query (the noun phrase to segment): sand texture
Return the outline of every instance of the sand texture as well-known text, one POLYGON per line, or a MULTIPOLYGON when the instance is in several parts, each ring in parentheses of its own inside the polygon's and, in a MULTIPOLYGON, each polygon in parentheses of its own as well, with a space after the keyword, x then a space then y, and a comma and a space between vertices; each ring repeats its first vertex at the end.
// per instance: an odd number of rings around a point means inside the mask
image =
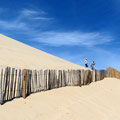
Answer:
POLYGON ((5 36, 1 34, 0 35, 0 67, 8 66, 18 68, 38 69, 85 69, 84 67, 74 64, 65 60, 61 59, 57 57, 44 52, 29 46, 17 41, 5 36))
POLYGON ((107 78, 103 80, 95 83, 89 84, 91 85, 80 87, 65 87, 48 91, 34 94, 31 95, 25 99, 22 98, 16 99, 10 102, 5 103, 4 105, 0 106, 0 119, 3 120, 120 120, 120 80, 118 79, 107 78))

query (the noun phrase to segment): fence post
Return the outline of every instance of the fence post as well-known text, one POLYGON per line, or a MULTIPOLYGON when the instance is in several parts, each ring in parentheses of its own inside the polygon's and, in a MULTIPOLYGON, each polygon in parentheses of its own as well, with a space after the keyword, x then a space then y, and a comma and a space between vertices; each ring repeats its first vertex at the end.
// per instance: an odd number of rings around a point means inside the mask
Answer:
POLYGON ((106 71, 104 70, 100 70, 100 80, 103 80, 106 76, 106 71))
POLYGON ((2 89, 3 85, 2 87, 3 77, 2 79, 3 74, 3 70, 2 68, 1 72, 0 85, 0 104, 3 104, 3 91, 2 89))
POLYGON ((22 95, 25 100, 26 97, 26 90, 27 78, 27 70, 25 68, 23 71, 23 84, 22 95))
POLYGON ((95 82, 95 72, 97 71, 93 70, 92 73, 92 82, 95 82))

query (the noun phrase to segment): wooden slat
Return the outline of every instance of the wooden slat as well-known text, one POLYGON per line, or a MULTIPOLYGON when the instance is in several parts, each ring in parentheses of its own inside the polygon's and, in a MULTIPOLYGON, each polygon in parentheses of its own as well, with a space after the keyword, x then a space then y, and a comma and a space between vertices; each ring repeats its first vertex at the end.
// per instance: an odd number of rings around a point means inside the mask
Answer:
POLYGON ((33 71, 31 71, 31 93, 34 93, 34 89, 33 80, 33 71))
POLYGON ((4 100, 3 99, 3 69, 1 69, 0 72, 1 73, 0 80, 0 104, 3 104, 4 100))
POLYGON ((43 91, 44 90, 43 85, 43 71, 41 70, 39 71, 40 79, 40 90, 43 91))
POLYGON ((8 73, 7 86, 7 90, 6 91, 7 95, 6 93, 7 97, 6 100, 9 100, 9 90, 10 84, 9 86, 10 82, 10 70, 11 70, 9 66, 8 69, 8 73))
POLYGON ((11 75, 11 79, 10 90, 10 94, 9 98, 10 100, 13 99, 13 92, 14 80, 14 70, 16 69, 12 68, 11 75))
POLYGON ((14 84, 13 88, 14 86, 13 91, 13 98, 17 97, 16 96, 16 87, 17 75, 18 71, 17 73, 17 69, 16 68, 15 73, 14 84))
POLYGON ((85 85, 84 84, 84 72, 86 71, 82 70, 81 71, 81 86, 85 85))
POLYGON ((22 94, 23 98, 26 98, 26 89, 27 77, 27 71, 28 70, 24 69, 24 74, 23 85, 22 94))
POLYGON ((100 80, 103 80, 104 79, 106 75, 106 71, 104 70, 100 70, 100 80))
POLYGON ((82 87, 80 86, 82 86, 81 81, 81 70, 78 70, 78 86, 82 87))
POLYGON ((26 92, 27 96, 31 94, 31 83, 32 71, 31 70, 27 70, 27 83, 26 87, 27 89, 27 94, 26 92))
POLYGON ((40 92, 41 89, 39 88, 41 88, 40 83, 40 71, 37 71, 37 83, 38 91, 40 92))
POLYGON ((5 88, 6 90, 5 97, 5 101, 7 101, 8 95, 8 90, 9 78, 9 67, 7 68, 6 79, 6 84, 5 88))
POLYGON ((33 79, 34 86, 34 92, 37 92, 37 71, 35 69, 33 73, 35 74, 33 74, 34 78, 33 76, 34 80, 33 79))
POLYGON ((55 88, 58 88, 58 83, 57 74, 57 70, 54 70, 54 76, 55 84, 55 88))
POLYGON ((44 73, 44 91, 48 90, 47 89, 47 70, 45 70, 44 73))
POLYGON ((62 87, 62 70, 59 70, 59 87, 62 87))
MULTIPOLYGON (((18 80, 17 80, 17 96, 16 97, 21 97, 23 94, 22 93, 23 91, 21 91, 21 89, 22 87, 21 87, 21 80, 22 78, 21 77, 22 72, 21 69, 19 69, 19 73, 18 73, 18 80)), ((27 79, 26 79, 26 82, 27 82, 27 79)), ((27 72, 27 70, 26 71, 27 72)), ((26 74, 27 75, 27 73, 26 74)), ((27 76, 26 77, 27 78, 27 76)), ((26 83, 25 84, 26 85, 26 83)), ((25 71, 25 70, 24 71, 25 71)))
POLYGON ((62 69, 61 74, 61 87, 64 87, 64 74, 63 76, 64 72, 62 69))
POLYGON ((120 71, 117 70, 113 68, 109 67, 108 67, 106 71, 106 77, 112 77, 120 79, 120 71))
POLYGON ((95 82, 95 72, 97 71, 93 70, 92 73, 92 82, 95 82))

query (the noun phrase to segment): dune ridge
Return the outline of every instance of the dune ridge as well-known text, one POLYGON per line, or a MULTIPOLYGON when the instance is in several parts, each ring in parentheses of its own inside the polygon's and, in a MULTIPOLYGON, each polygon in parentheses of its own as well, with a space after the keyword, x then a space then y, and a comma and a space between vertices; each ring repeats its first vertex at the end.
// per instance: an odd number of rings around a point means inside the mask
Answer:
POLYGON ((10 38, 1 34, 0 35, 0 67, 4 67, 8 66, 18 68, 16 67, 20 68, 37 69, 86 69, 86 68, 75 64, 62 59, 37 49, 29 46, 20 42, 10 38))

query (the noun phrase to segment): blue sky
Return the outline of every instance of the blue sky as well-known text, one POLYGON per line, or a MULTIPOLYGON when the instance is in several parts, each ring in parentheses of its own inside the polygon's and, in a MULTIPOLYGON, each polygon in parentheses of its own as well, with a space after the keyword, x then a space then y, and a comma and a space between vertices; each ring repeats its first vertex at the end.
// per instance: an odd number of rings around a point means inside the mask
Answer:
POLYGON ((84 66, 84 58, 88 58, 89 67, 93 59, 96 63, 95 69, 106 69, 107 66, 110 66, 120 70, 120 39, 120 0, 19 0, 21 1, 13 0, 10 1, 8 0, 1 1, 0 2, 0 33, 8 36, 27 44, 44 51, 54 55, 70 61, 80 65, 84 66))

